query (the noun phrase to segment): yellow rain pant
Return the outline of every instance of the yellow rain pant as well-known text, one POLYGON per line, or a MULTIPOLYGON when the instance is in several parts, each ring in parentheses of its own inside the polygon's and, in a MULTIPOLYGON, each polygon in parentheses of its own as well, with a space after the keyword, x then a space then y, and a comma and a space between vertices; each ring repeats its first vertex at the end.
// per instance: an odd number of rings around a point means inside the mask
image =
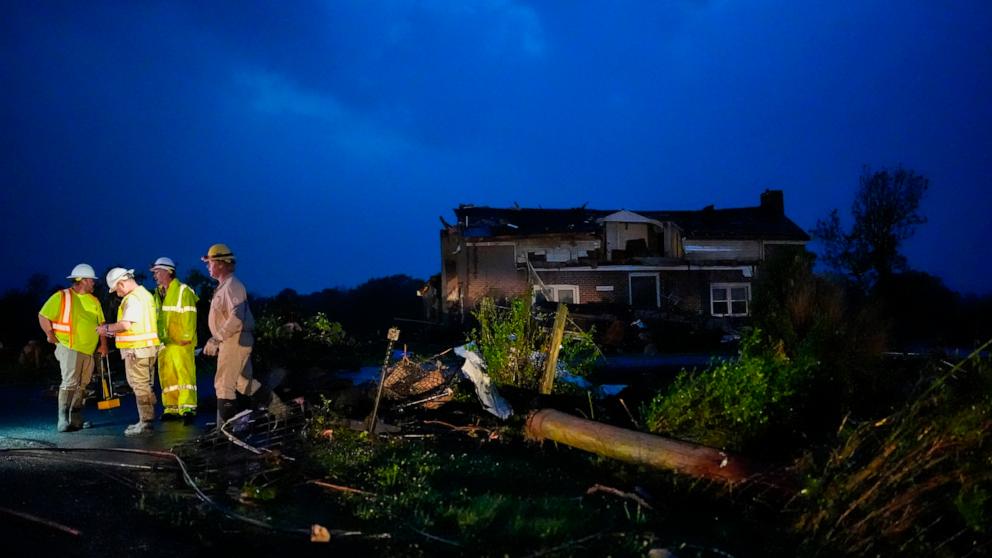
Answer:
POLYGON ((194 355, 194 348, 192 344, 184 345, 168 344, 163 346, 158 355, 159 378, 161 387, 161 399, 165 414, 171 414, 182 415, 195 413, 197 409, 197 392, 194 355))

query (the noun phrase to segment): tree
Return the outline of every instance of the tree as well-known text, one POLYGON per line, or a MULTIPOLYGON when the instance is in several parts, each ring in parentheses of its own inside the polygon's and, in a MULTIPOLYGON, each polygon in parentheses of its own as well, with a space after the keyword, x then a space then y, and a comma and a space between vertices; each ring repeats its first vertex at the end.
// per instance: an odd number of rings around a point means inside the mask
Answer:
POLYGON ((851 209, 854 223, 849 233, 841 228, 838 212, 835 208, 826 219, 818 221, 811 234, 824 245, 823 261, 833 269, 851 277, 865 290, 870 290, 880 282, 885 282, 893 273, 907 269, 906 257, 900 252, 902 243, 913 235, 917 226, 927 221, 918 211, 920 202, 929 185, 929 180, 913 171, 900 168, 873 172, 866 166, 863 170, 858 191, 851 209))

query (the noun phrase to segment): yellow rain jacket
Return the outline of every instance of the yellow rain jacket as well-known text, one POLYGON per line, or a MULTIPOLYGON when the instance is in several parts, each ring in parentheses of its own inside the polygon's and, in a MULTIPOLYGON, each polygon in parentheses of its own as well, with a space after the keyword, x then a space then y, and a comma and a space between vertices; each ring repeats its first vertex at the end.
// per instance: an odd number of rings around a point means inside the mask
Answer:
POLYGON ((185 415, 195 413, 197 408, 197 393, 194 351, 197 344, 197 315, 196 304, 199 298, 190 287, 173 278, 163 296, 161 289, 155 289, 154 300, 158 315, 158 334, 164 345, 158 355, 159 377, 162 393, 161 398, 165 414, 185 415))

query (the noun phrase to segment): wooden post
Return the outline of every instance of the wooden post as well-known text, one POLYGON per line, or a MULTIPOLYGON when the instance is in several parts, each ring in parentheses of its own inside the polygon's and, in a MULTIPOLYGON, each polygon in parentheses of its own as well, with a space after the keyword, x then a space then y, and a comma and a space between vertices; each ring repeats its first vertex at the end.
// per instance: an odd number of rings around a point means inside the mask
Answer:
POLYGON ((540 394, 550 394, 552 391, 557 368, 557 362, 564 333, 568 312, 567 308, 565 304, 559 303, 558 305, 546 359, 544 371, 539 388, 540 394))
POLYGON ((550 440, 604 456, 632 463, 671 470, 694 477, 721 481, 733 484, 746 480, 759 471, 757 467, 741 458, 710 447, 621 428, 580 418, 553 409, 544 409, 531 415, 526 422, 525 433, 532 440, 550 440))
POLYGON ((399 339, 400 329, 393 327, 388 330, 387 336, 388 342, 385 358, 381 369, 377 392, 372 413, 368 420, 368 433, 371 434, 375 433, 377 418, 377 414, 382 394, 384 382, 394 343, 399 339))

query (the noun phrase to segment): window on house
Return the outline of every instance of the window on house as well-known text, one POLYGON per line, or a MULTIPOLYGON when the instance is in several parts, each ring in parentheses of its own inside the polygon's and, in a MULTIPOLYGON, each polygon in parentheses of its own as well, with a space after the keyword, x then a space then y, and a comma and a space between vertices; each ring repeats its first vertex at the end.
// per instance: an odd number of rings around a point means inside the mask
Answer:
POLYGON ((750 284, 746 283, 715 283, 711 285, 711 314, 715 316, 745 316, 749 315, 750 290, 750 284))
MULTIPOLYGON (((568 304, 576 304, 580 302, 579 297, 579 288, 575 285, 545 285, 545 290, 550 297, 549 302, 558 302, 568 304)), ((536 297, 541 296, 541 291, 540 287, 535 285, 533 288, 534 296, 536 297)))

